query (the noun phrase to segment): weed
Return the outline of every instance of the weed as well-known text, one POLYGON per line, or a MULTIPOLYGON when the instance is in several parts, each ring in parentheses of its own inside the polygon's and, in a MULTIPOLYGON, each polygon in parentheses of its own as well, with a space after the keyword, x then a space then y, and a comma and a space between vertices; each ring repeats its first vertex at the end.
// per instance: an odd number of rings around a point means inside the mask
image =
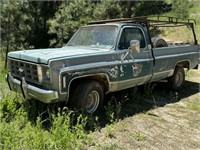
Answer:
POLYGON ((122 149, 115 143, 111 143, 111 144, 103 146, 104 147, 100 147, 101 150, 111 150, 122 149))
POLYGON ((153 100, 154 104, 154 107, 158 107, 157 106, 156 100, 154 96, 151 96, 153 100))
POLYGON ((172 101, 170 102, 174 102, 178 101, 179 97, 178 92, 170 92, 169 95, 169 99, 172 101))
POLYGON ((115 129, 113 124, 109 125, 108 126, 107 124, 106 129, 105 135, 106 134, 105 136, 110 138, 114 138, 115 136, 113 134, 115 129))
POLYGON ((135 132, 130 135, 136 140, 139 141, 144 141, 146 137, 147 136, 140 132, 135 132))
POLYGON ((15 118, 18 111, 16 110, 19 110, 20 106, 20 104, 17 100, 17 97, 10 97, 6 96, 8 97, 3 97, 1 101, 0 109, 2 113, 1 115, 1 119, 4 119, 6 122, 10 122, 11 121, 15 118))
POLYGON ((114 123, 115 121, 115 114, 114 116, 115 112, 115 108, 113 104, 112 105, 112 101, 109 101, 107 106, 105 108, 106 112, 105 116, 107 121, 111 123, 114 123))

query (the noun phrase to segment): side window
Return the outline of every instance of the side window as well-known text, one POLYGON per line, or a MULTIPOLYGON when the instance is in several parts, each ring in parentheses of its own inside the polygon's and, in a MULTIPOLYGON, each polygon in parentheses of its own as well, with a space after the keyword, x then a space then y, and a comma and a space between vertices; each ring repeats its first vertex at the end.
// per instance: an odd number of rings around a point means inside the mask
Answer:
POLYGON ((120 50, 124 49, 128 49, 130 45, 130 41, 133 40, 139 40, 140 42, 140 48, 144 48, 146 44, 145 45, 145 40, 141 30, 137 28, 126 28, 124 29, 123 29, 120 39, 118 47, 120 50))

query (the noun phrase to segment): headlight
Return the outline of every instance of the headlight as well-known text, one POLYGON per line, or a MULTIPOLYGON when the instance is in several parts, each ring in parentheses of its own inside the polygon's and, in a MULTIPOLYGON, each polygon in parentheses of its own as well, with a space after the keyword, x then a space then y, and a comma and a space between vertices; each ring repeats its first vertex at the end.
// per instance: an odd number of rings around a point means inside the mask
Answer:
POLYGON ((40 83, 45 82, 50 82, 50 69, 46 66, 38 65, 38 75, 39 81, 40 83))

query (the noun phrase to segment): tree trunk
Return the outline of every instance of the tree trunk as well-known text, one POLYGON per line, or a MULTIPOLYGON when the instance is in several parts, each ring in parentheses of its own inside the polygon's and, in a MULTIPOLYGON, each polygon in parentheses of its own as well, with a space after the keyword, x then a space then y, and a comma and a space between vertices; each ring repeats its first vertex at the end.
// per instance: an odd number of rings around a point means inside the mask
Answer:
POLYGON ((8 21, 7 32, 6 45, 6 52, 5 65, 4 67, 6 70, 7 66, 7 58, 10 46, 10 36, 9 38, 10 34, 10 21, 11 15, 10 17, 10 13, 9 11, 8 17, 8 21))

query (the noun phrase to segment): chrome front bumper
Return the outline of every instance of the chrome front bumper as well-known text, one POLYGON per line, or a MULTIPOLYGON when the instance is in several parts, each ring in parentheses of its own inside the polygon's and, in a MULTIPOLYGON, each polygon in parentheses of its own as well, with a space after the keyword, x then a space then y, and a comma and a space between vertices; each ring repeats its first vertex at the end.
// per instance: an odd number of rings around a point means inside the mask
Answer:
POLYGON ((58 93, 57 91, 49 90, 45 90, 31 85, 26 83, 24 77, 20 80, 13 78, 13 76, 9 73, 7 76, 7 80, 10 90, 22 93, 25 99, 32 99, 30 98, 36 99, 42 102, 47 103, 52 103, 57 101, 58 97, 58 93))

